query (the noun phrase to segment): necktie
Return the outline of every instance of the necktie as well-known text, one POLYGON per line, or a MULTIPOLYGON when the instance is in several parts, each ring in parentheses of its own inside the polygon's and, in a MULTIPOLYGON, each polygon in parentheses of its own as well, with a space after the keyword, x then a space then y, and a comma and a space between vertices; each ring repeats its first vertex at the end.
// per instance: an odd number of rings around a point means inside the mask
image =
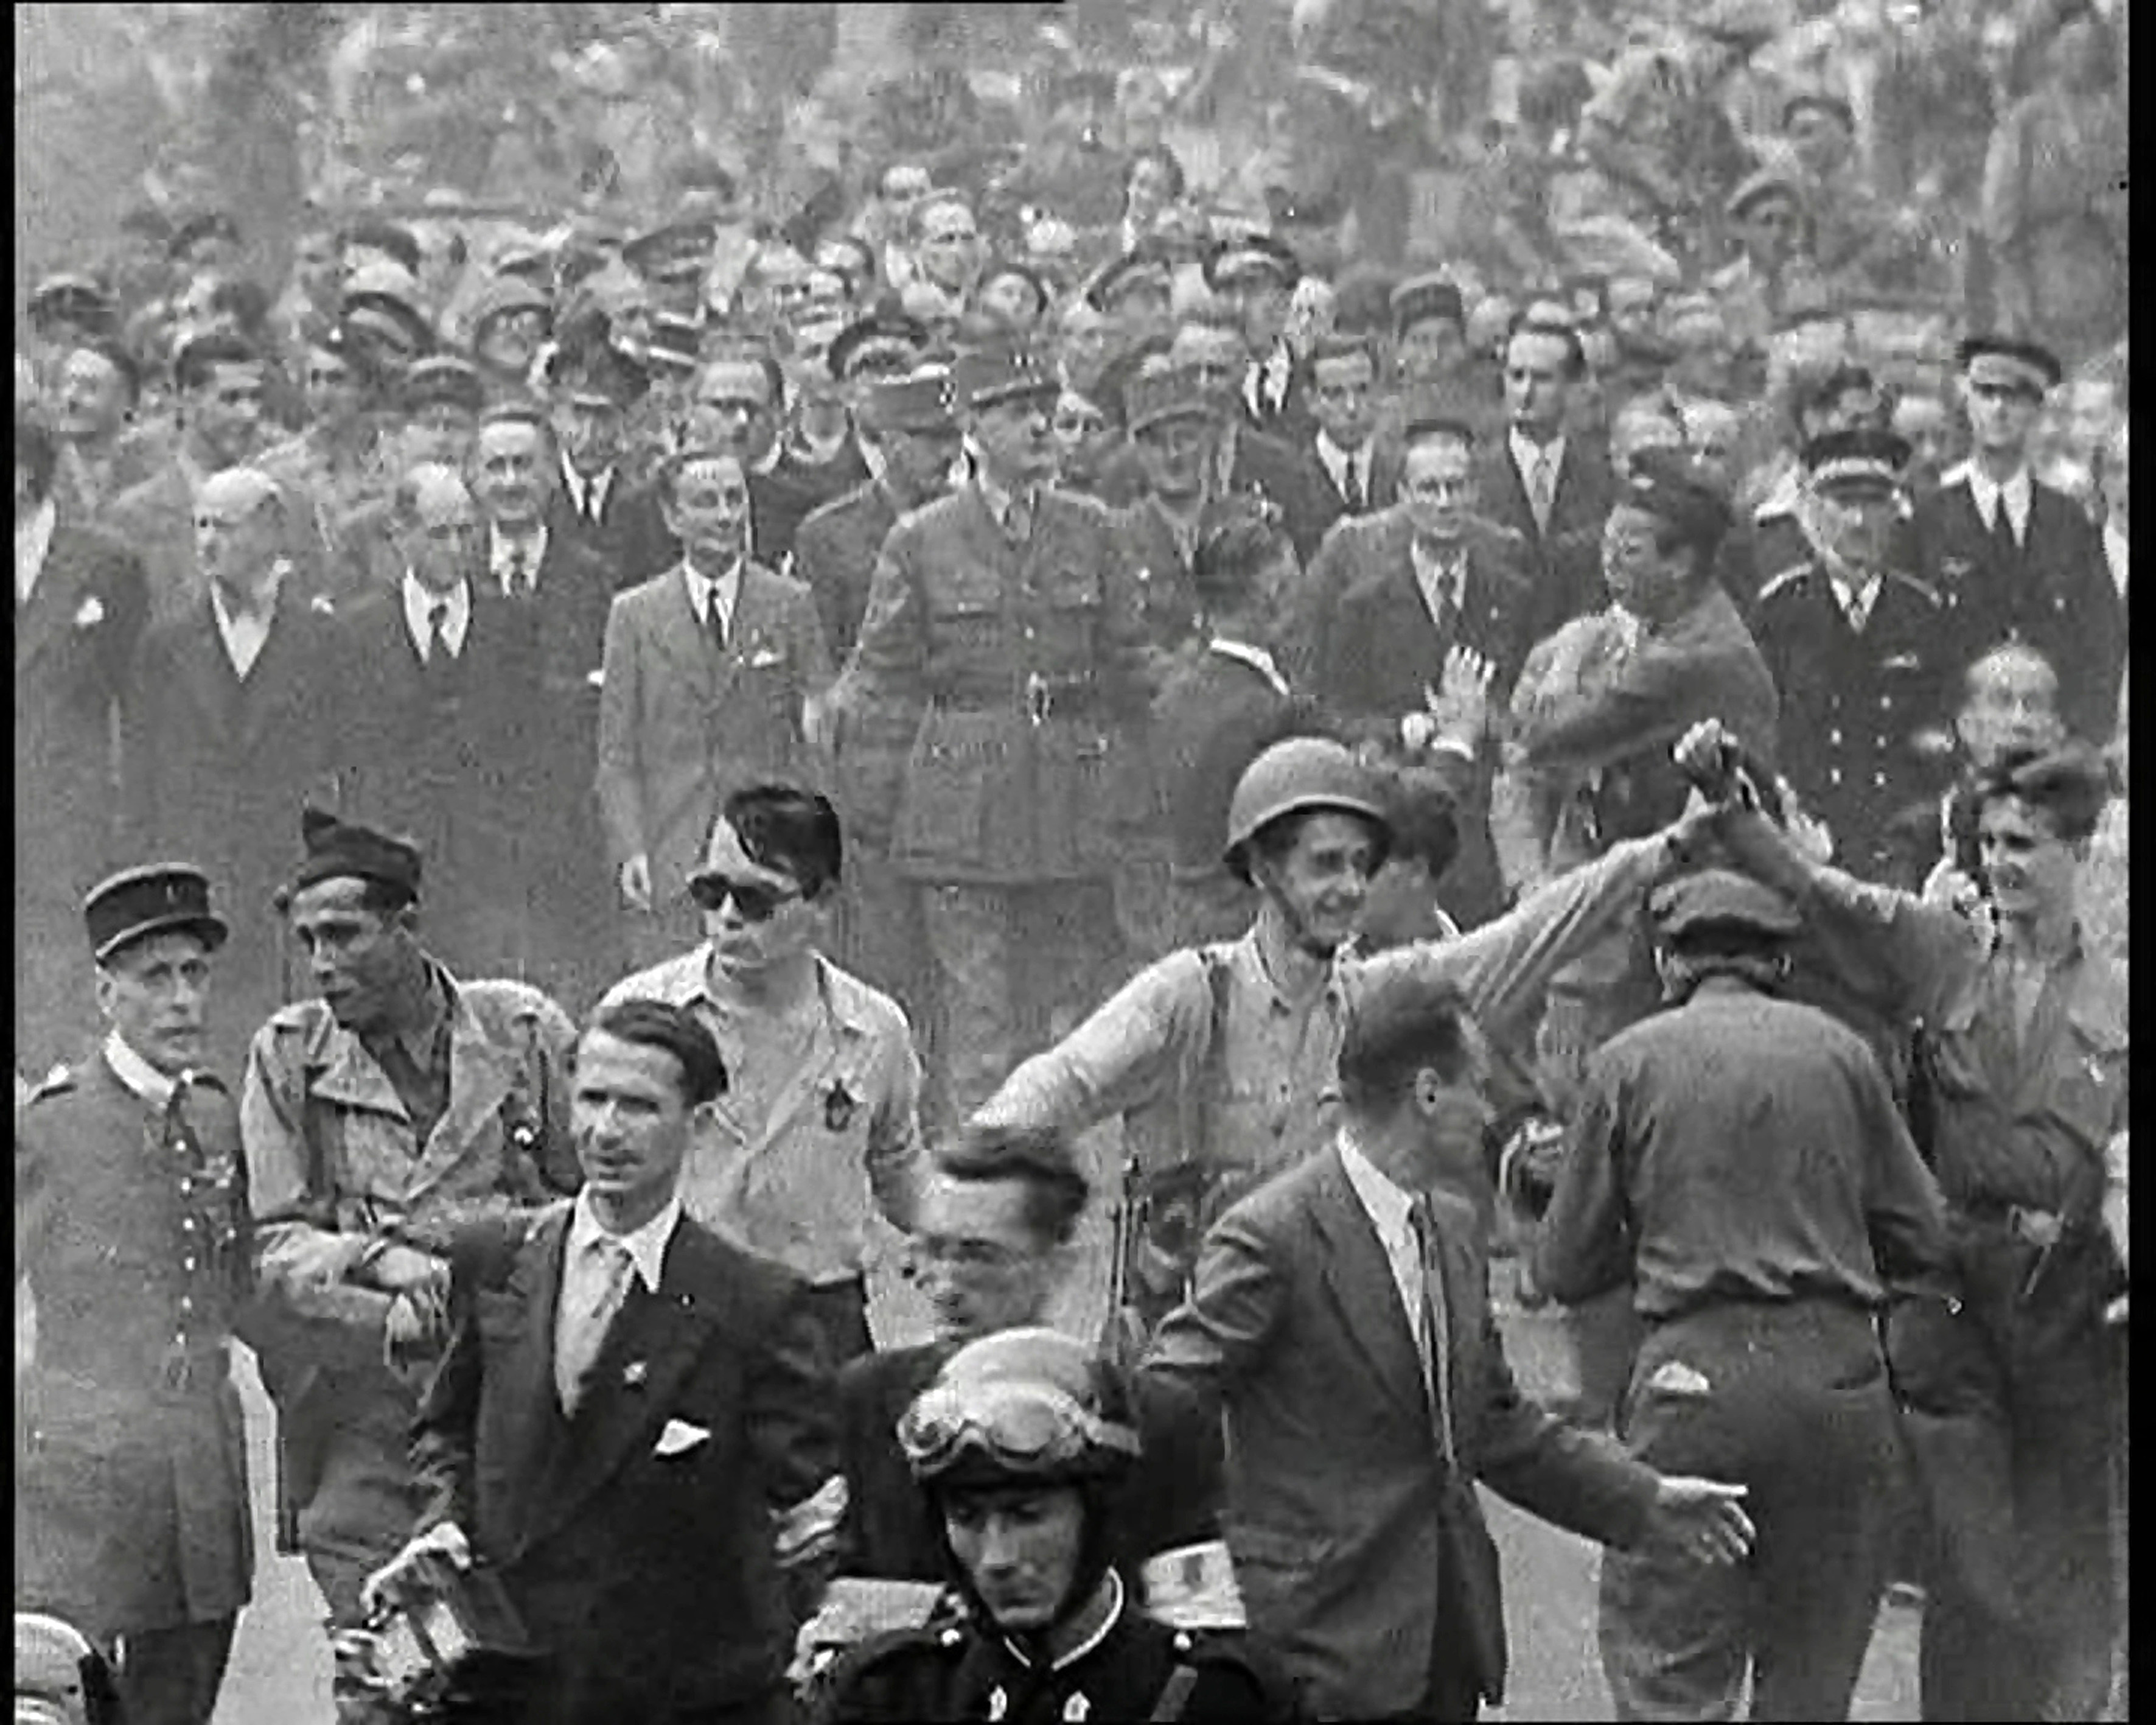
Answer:
POLYGON ((2019 559, 2020 547, 2014 533, 2008 507, 2003 492, 1995 499, 1991 534, 1995 557, 2009 564, 2019 559))
POLYGON ((1345 469, 1347 501, 1348 512, 1359 515, 1366 511, 1368 505, 1368 487, 1361 458, 1352 454, 1348 459, 1345 469))
POLYGON ((1024 544, 1029 540, 1033 520, 1033 500, 1024 493, 1013 495, 1005 516, 1004 525, 1007 534, 1014 543, 1024 544))
POLYGON ((581 1399, 586 1378, 598 1358, 610 1326, 625 1298, 634 1263, 626 1248, 613 1237, 602 1235, 583 1247, 578 1275, 572 1279, 565 1276, 565 1295, 557 1325, 556 1384, 564 1413, 573 1414, 581 1399))
POLYGON ((437 600, 430 605, 428 614, 429 628, 426 661, 430 669, 442 668, 449 663, 451 655, 446 636, 449 608, 445 600, 437 600))
POLYGON ((1436 1223, 1430 1198, 1426 1194, 1415 1198, 1409 1213, 1422 1272, 1423 1299, 1417 1338, 1439 1448, 1449 1466, 1455 1459, 1449 1388, 1450 1333, 1436 1223))
POLYGON ((1537 452, 1531 480, 1530 501, 1538 533, 1547 533, 1553 506, 1555 486, 1555 462, 1553 452, 1546 447, 1537 452))
POLYGON ((508 547, 507 585, 512 597, 527 596, 533 589, 526 548, 521 545, 512 545, 508 547))
POLYGON ((708 637, 715 651, 723 655, 727 645, 726 620, 716 587, 706 588, 706 627, 708 637))

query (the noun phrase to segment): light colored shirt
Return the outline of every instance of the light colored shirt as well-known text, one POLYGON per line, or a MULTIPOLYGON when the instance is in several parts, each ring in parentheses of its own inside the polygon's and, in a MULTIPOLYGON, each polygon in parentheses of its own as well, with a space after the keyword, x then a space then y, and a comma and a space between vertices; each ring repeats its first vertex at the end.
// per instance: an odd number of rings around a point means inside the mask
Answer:
POLYGON ((210 589, 213 615, 223 644, 238 676, 244 680, 250 673, 265 646, 274 619, 278 587, 281 584, 281 567, 252 610, 235 611, 229 608, 228 594, 223 584, 213 581, 210 589))
MULTIPOLYGON (((923 1157, 918 1119, 920 1070, 909 1024, 896 1003, 819 957, 818 968, 823 1009, 808 1043, 774 1093, 752 1097, 742 1084, 697 1113, 680 1189, 689 1214, 730 1243, 782 1263, 814 1286, 859 1280, 875 1250, 899 1245, 891 1229, 910 1224, 914 1183, 923 1157)), ((689 1009, 711 1033, 731 1072, 747 1075, 773 1064, 753 1057, 777 1031, 772 1019, 715 997, 710 986, 711 946, 706 942, 616 984, 603 1004, 631 998, 655 999, 689 1009)))
POLYGON ((601 1223, 585 1190, 574 1199, 566 1242, 560 1297, 564 1310, 572 1306, 572 1294, 589 1299, 589 1278, 600 1273, 601 1259, 587 1249, 603 1238, 610 1238, 628 1253, 636 1277, 650 1293, 659 1291, 666 1249, 685 1209, 678 1192, 653 1219, 628 1234, 615 1234, 601 1223))
POLYGON ((542 522, 528 535, 513 539, 501 532, 498 526, 490 528, 489 568, 503 594, 507 597, 534 588, 547 549, 548 536, 542 522), (512 587, 512 568, 518 570, 512 587))
POLYGON ((412 639, 423 664, 428 660, 434 634, 432 614, 436 605, 446 604, 441 634, 452 660, 460 656, 471 617, 471 596, 468 583, 460 582, 449 595, 439 595, 424 586, 408 570, 402 584, 404 614, 412 639))
POLYGON ((1454 548, 1449 554, 1441 553, 1437 547, 1426 546, 1419 537, 1409 538, 1410 557, 1417 584, 1434 625, 1441 629, 1459 618, 1464 608, 1467 559, 1465 546, 1454 548))
POLYGON ((1996 514, 2003 501, 2016 546, 2025 546, 2029 518, 2033 501, 2033 482, 2026 465, 2020 468, 2002 485, 1994 481, 1974 462, 1967 462, 1942 480, 1950 484, 1956 476, 1966 481, 1978 515, 1987 533, 1995 531, 1996 514))
POLYGON ((578 472, 564 455, 561 464, 566 488, 575 511, 587 520, 596 521, 602 513, 616 470, 609 466, 588 476, 578 472))
POLYGON ((2103 534, 2103 547, 2107 566, 2120 596, 2123 600, 2128 597, 2129 547, 2128 536, 2113 523, 2107 523, 2103 534))
POLYGON ((1854 585, 1846 581, 1838 572, 1830 572, 1829 583, 1830 589, 1853 629, 1863 631, 1882 583, 1882 576, 1875 571, 1854 585))
POLYGON ((1544 444, 1538 444, 1516 427, 1507 432, 1507 447, 1539 526, 1545 526, 1553 504, 1568 439, 1562 434, 1544 444))
POLYGON ((1343 1127, 1335 1137, 1348 1179, 1371 1222, 1383 1250, 1411 1331, 1420 1339, 1424 1322, 1424 1267, 1410 1214, 1415 1195, 1401 1188, 1373 1163, 1357 1144, 1352 1133, 1343 1127))
POLYGON ((735 612, 737 607, 742 572, 741 560, 737 558, 727 570, 716 578, 706 575, 685 559, 682 567, 690 605, 701 626, 707 631, 711 625, 712 608, 716 605, 723 633, 731 640, 735 612))
POLYGON ((122 1085, 153 1110, 161 1112, 169 1106, 177 1085, 175 1078, 157 1070, 140 1055, 116 1030, 109 1033, 103 1045, 103 1053, 114 1074, 122 1085))
POLYGON ((1263 647, 1216 636, 1208 642, 1208 649, 1219 655, 1247 665, 1263 677, 1279 696, 1287 699, 1291 691, 1272 655, 1263 647))
POLYGON ((1263 361, 1252 363, 1246 375, 1243 394, 1254 416, 1260 417, 1278 410, 1283 403, 1293 372, 1293 356, 1283 347, 1263 361))
POLYGON ((48 555, 57 519, 57 506, 53 499, 48 496, 25 521, 18 521, 15 531, 16 582, 18 605, 28 603, 48 555))

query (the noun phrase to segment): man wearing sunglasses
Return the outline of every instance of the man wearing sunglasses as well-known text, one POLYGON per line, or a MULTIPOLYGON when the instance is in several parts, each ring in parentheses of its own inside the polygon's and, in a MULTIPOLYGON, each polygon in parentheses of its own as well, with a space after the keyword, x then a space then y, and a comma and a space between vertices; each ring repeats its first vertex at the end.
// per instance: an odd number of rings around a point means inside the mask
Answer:
POLYGON ((688 1213, 731 1244, 786 1266, 809 1286, 808 1300, 833 1368, 870 1350, 865 1277, 870 1262, 896 1248, 895 1230, 910 1227, 921 1152, 917 1117, 920 1070, 906 1016, 896 1003, 821 955, 839 893, 842 860, 840 819, 827 798, 789 784, 750 786, 728 797, 687 891, 704 921, 704 942, 618 984, 606 999, 655 999, 690 1011, 717 1041, 732 1080, 726 1094, 698 1114, 680 1191, 688 1213))

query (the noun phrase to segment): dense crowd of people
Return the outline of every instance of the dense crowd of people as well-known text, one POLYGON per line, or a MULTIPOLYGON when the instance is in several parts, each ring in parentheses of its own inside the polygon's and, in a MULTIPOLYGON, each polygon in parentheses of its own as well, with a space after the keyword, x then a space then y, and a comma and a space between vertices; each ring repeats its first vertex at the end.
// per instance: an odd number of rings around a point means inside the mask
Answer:
POLYGON ((423 21, 346 40, 330 72, 343 168, 281 282, 246 274, 247 210, 144 202, 101 257, 51 260, 18 326, 16 966, 18 1612, 135 1722, 209 1719, 254 1564, 232 1341, 253 1348, 277 1413, 278 1545, 306 1558, 337 1647, 340 1717, 397 1717, 388 1624, 498 1580, 514 1626, 459 1661, 465 1716, 562 1721, 1470 1717, 1505 1693, 1504 1611, 1474 1481, 1604 1543, 1599 1642, 1620 1717, 1845 1717, 1889 1584, 1921 1597, 1926 1718, 2124 1717, 2128 449, 2123 6, 1691 8, 1298 2, 1122 20, 1120 64, 1001 8, 989 70, 955 59, 764 116, 739 65, 671 51, 664 18, 578 57, 543 151, 511 109, 456 195, 352 188, 420 146, 362 97, 425 62, 423 21), (1578 1393, 1551 1411, 1519 1393, 1491 1310, 1492 1255, 1522 1300, 1563 1306, 1578 1393), (1046 1327, 1096 1209, 1112 1208, 1108 1324, 1079 1343, 1046 1327), (932 1335, 870 1322, 900 1266, 932 1335))

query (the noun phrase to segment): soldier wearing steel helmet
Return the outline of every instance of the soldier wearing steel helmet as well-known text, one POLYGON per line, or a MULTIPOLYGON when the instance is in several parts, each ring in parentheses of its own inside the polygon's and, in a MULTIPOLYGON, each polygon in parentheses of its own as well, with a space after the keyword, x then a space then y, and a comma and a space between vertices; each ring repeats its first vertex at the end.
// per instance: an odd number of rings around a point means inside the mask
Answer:
POLYGON ((1006 1721, 1012 1724, 1145 1719, 1265 1725, 1301 1717, 1290 1686, 1238 1631, 1177 1630, 1141 1612, 1116 1568, 1123 1484, 1142 1450, 1130 1387, 1119 1372, 1068 1337, 1047 1328, 1001 1331, 962 1347, 903 1416, 897 1435, 912 1473, 940 1522, 964 1617, 874 1637, 845 1657, 834 1671, 816 1716, 823 1725, 921 1719, 1006 1721))
POLYGON ((1348 995, 1358 978, 1381 967, 1424 967, 1455 981, 1492 1040, 1504 1045, 1529 1035, 1548 977, 1620 921, 1689 837, 1688 819, 1656 835, 1614 845, 1604 856, 1528 896, 1512 911, 1457 939, 1415 942, 1369 960, 1345 952, 1392 839, 1374 776, 1341 743, 1299 737, 1267 748, 1245 771, 1229 809, 1226 865, 1259 891, 1256 918, 1240 940, 1178 951, 1149 966, 1059 1044, 1022 1064, 975 1117, 986 1124, 1082 1128, 1114 1115, 1124 1116, 1132 1153, 1126 1199, 1137 1241, 1126 1253, 1126 1296, 1147 1327, 1179 1298, 1203 1231, 1234 1200, 1327 1142, 1335 1123, 1335 1067, 1348 995))

